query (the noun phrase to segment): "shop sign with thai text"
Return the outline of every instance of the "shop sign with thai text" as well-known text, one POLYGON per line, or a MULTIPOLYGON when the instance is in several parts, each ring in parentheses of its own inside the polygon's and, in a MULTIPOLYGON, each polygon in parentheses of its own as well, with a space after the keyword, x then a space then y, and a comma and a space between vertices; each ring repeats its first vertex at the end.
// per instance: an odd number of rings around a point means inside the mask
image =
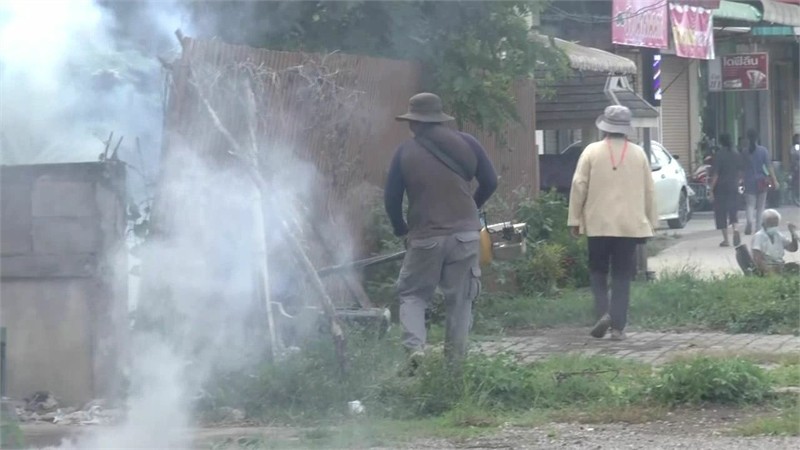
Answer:
POLYGON ((612 43, 637 47, 658 48, 668 48, 668 13, 667 0, 613 0, 612 9, 613 20, 612 31, 612 43))
POLYGON ((722 56, 721 60, 722 84, 723 91, 769 90, 768 53, 749 53, 747 54, 734 54, 722 56))
POLYGON ((711 11, 700 7, 669 3, 669 9, 676 55, 680 57, 695 59, 709 60, 714 59, 713 19, 711 11))

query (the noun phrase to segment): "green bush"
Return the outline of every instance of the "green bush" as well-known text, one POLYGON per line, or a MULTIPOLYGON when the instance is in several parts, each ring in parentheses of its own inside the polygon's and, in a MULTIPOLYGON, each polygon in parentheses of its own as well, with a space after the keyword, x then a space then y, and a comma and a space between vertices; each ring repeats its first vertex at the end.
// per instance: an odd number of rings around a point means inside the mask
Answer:
POLYGON ((657 401, 673 405, 682 404, 721 403, 757 403, 765 399, 770 389, 770 382, 766 372, 752 362, 738 358, 721 358, 701 357, 691 360, 674 362, 665 365, 655 380, 650 392, 657 401))
POLYGON ((517 282, 524 293, 552 295, 556 293, 559 286, 563 286, 567 275, 565 258, 566 250, 564 246, 554 243, 541 242, 531 249, 531 255, 518 264, 516 276, 517 282))
POLYGON ((532 221, 535 225, 540 224, 528 237, 535 242, 546 241, 558 244, 564 247, 564 251, 562 264, 566 272, 564 286, 575 287, 588 286, 589 273, 588 268, 588 252, 585 238, 576 239, 571 236, 567 227, 568 206, 567 199, 555 192, 541 194, 536 200, 521 203, 518 213, 519 218, 527 223, 532 221))
POLYGON ((530 249, 527 260, 520 261, 517 265, 517 278, 520 289, 527 293, 536 292, 545 293, 552 288, 553 281, 559 287, 581 287, 588 286, 589 275, 588 264, 588 256, 585 236, 578 239, 572 238, 567 227, 568 209, 568 202, 562 195, 554 191, 540 194, 536 199, 522 198, 519 202, 515 216, 518 221, 529 224, 528 244, 530 249), (556 268, 540 273, 533 270, 542 270, 542 266, 546 261, 556 268), (556 270, 557 280, 541 280, 550 277, 550 270, 556 270), (552 261, 556 252, 560 260, 557 264, 552 261))

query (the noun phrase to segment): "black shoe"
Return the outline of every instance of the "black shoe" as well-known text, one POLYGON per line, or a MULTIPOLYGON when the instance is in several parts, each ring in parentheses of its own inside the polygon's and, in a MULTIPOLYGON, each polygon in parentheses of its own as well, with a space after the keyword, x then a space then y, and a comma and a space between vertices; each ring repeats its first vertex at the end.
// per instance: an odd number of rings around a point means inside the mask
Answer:
POLYGON ((611 325, 611 319, 609 315, 605 313, 598 321, 593 328, 590 333, 592 337, 598 338, 603 338, 606 334, 611 325))
POLYGON ((736 247, 740 246, 741 244, 741 239, 740 234, 738 230, 737 230, 733 232, 733 246, 736 247))

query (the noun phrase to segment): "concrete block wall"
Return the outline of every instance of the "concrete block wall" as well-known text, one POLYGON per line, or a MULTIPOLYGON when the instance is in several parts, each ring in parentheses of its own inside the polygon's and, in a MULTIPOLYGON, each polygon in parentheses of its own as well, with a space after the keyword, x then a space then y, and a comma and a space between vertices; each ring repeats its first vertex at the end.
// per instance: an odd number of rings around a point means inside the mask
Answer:
POLYGON ((98 162, 28 166, 5 166, 0 169, 0 324, 7 329, 7 396, 20 400, 38 390, 49 390, 66 404, 80 406, 89 399, 113 395, 116 387, 120 353, 124 345, 127 327, 127 270, 125 246, 125 174, 122 165, 98 162))

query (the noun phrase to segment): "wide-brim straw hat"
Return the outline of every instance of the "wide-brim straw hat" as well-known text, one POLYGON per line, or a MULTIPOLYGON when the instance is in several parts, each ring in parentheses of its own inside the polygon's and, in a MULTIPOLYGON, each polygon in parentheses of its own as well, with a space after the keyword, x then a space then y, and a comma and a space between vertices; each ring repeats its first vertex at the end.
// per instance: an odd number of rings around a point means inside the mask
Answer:
POLYGON ((596 125, 599 130, 609 133, 616 133, 628 136, 635 134, 635 131, 631 124, 632 122, 632 115, 630 109, 624 106, 618 105, 611 105, 606 108, 603 114, 598 117, 596 121, 596 125))
POLYGON ((435 94, 429 93, 419 93, 410 98, 408 112, 395 118, 399 121, 411 121, 427 123, 440 123, 454 121, 454 117, 448 115, 443 112, 443 106, 441 98, 435 94))

